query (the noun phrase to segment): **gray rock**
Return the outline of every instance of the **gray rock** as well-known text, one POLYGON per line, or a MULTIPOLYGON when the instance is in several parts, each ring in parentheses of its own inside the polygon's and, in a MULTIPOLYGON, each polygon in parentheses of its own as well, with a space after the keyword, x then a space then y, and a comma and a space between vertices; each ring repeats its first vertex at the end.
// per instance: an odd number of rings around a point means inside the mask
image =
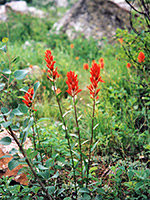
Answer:
POLYGON ((55 0, 56 6, 61 7, 62 7, 66 8, 68 5, 68 1, 66 0, 55 0))
POLYGON ((33 7, 28 7, 26 2, 24 1, 13 1, 8 3, 7 3, 4 5, 0 6, 0 21, 7 21, 8 17, 7 14, 10 10, 16 13, 26 14, 30 14, 32 16, 40 18, 43 18, 48 16, 49 15, 41 10, 37 9, 33 7))
POLYGON ((34 7, 28 7, 28 13, 35 17, 43 18, 46 17, 45 11, 44 13, 42 10, 37 9, 34 7))
POLYGON ((0 7, 0 21, 7 21, 7 17, 8 18, 6 13, 6 9, 4 5, 3 5, 1 6, 0 7))
POLYGON ((87 39, 91 36, 96 39, 100 39, 105 36, 109 38, 111 38, 115 33, 117 28, 121 28, 122 30, 125 26, 126 27, 130 29, 129 15, 129 11, 121 7, 117 4, 111 1, 105 0, 80 0, 69 10, 61 20, 54 24, 52 31, 59 33, 62 31, 68 35, 70 39, 75 39, 78 35, 83 34, 87 39))
POLYGON ((26 14, 28 13, 28 7, 26 2, 24 1, 13 1, 5 4, 6 8, 6 11, 10 9, 11 10, 17 13, 21 13, 26 14))

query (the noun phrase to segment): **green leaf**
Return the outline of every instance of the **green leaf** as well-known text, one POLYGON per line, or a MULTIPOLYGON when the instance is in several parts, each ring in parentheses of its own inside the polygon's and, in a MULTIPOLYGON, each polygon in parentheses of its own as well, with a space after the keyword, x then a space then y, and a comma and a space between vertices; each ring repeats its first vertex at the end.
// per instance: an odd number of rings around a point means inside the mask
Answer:
POLYGON ((21 80, 25 78, 28 73, 28 70, 18 70, 14 72, 14 76, 17 80, 21 80))
POLYGON ((6 128, 11 125, 12 122, 10 121, 6 121, 8 122, 4 122, 1 124, 5 127, 3 128, 6 128))
POLYGON ((8 137, 5 137, 0 140, 0 144, 4 145, 8 145, 11 144, 11 138, 7 136, 8 137))
POLYGON ((14 132, 15 131, 19 130, 19 127, 16 125, 12 125, 11 128, 14 132))
POLYGON ((8 155, 3 155, 5 156, 0 157, 0 159, 6 158, 10 158, 12 156, 8 155))
POLYGON ((20 57, 19 56, 15 57, 12 61, 12 63, 17 63, 20 59, 20 57))
POLYGON ((31 117, 28 123, 28 125, 23 131, 23 132, 27 132, 31 126, 32 126, 34 122, 34 118, 32 117, 31 117))
POLYGON ((93 150, 97 147, 95 146, 99 143, 99 139, 93 146, 91 149, 91 152, 93 152, 93 150))
POLYGON ((13 159, 8 163, 8 167, 10 171, 11 170, 18 166, 20 163, 17 161, 19 160, 13 159))
POLYGON ((9 112, 9 110, 5 107, 1 107, 1 112, 4 114, 9 112))
POLYGON ((5 74, 11 74, 11 73, 10 69, 5 68, 5 70, 4 68, 1 72, 5 74))
POLYGON ((80 188, 79 191, 79 193, 90 193, 90 191, 86 188, 82 187, 84 188, 80 188))
POLYGON ((58 190, 58 194, 56 195, 59 195, 66 189, 62 188, 58 190))
POLYGON ((40 82, 36 82, 34 85, 34 91, 33 98, 34 100, 38 87, 40 86, 40 82))
POLYGON ((102 196, 101 195, 97 195, 95 199, 96 200, 102 200, 102 196))
POLYGON ((48 192, 50 195, 54 193, 55 189, 55 186, 48 186, 47 188, 48 192))
POLYGON ((59 174, 58 170, 56 173, 57 174, 55 174, 50 178, 58 178, 59 174))
POLYGON ((42 166, 44 165, 38 164, 38 168, 41 170, 45 170, 49 169, 49 168, 42 166))
POLYGON ((8 116, 11 112, 13 110, 8 111, 8 109, 4 107, 1 107, 1 113, 2 111, 3 115, 8 116))
POLYGON ((0 83, 0 91, 4 89, 3 88, 5 87, 5 84, 4 83, 0 83))
POLYGON ((13 114, 17 116, 20 116, 24 114, 21 112, 19 112, 21 111, 17 108, 13 110, 12 113, 13 114))
POLYGON ((33 159, 38 153, 38 151, 32 151, 34 152, 29 152, 31 153, 27 156, 31 159, 33 159))
POLYGON ((28 110, 28 107, 23 104, 19 104, 18 106, 18 110, 24 114, 27 114, 28 110))
POLYGON ((28 87, 24 87, 19 90, 22 91, 26 93, 28 92, 29 87, 27 86, 28 87))

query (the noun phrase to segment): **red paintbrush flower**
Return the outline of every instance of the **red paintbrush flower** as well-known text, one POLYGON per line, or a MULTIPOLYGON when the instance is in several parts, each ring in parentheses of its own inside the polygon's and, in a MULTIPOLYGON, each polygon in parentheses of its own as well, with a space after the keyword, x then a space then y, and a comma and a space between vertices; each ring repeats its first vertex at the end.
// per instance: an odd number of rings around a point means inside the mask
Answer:
POLYGON ((129 63, 127 63, 126 67, 129 68, 131 67, 131 64, 129 63))
POLYGON ((57 71, 57 66, 55 70, 54 65, 56 62, 55 60, 54 62, 54 56, 53 58, 52 54, 50 50, 46 50, 45 53, 45 60, 47 63, 46 67, 47 66, 49 68, 47 72, 48 72, 48 75, 47 76, 49 80, 53 82, 57 80, 56 79, 60 76, 59 75, 57 71))
POLYGON ((66 76, 68 77, 67 81, 66 82, 68 86, 68 90, 65 91, 69 94, 69 95, 73 97, 78 94, 78 93, 82 91, 83 90, 79 89, 77 75, 75 75, 75 73, 71 71, 69 72, 68 72, 66 76))
POLYGON ((91 97, 92 99, 96 99, 94 98, 98 99, 98 96, 97 96, 100 90, 101 89, 97 89, 99 81, 100 82, 104 82, 104 79, 103 81, 100 75, 100 68, 99 64, 95 63, 92 63, 92 67, 90 69, 91 76, 90 78, 91 84, 88 86, 87 87, 90 91, 91 97))
POLYGON ((138 62, 143 63, 141 62, 145 62, 145 56, 143 52, 140 52, 138 56, 138 62))
MULTIPOLYGON (((24 97, 23 95, 23 98, 26 99, 21 101, 25 103, 27 107, 31 107, 33 102, 34 89, 33 88, 29 88, 27 93, 26 93, 24 97)), ((32 107, 33 110, 37 111, 37 110, 32 107)))
POLYGON ((88 70, 89 69, 89 65, 86 63, 83 65, 83 69, 88 70))

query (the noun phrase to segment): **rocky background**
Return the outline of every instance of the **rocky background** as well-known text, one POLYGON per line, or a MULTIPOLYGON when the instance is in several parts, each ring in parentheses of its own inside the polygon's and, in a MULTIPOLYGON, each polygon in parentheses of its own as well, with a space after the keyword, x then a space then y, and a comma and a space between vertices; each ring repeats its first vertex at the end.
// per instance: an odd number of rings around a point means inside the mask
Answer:
MULTIPOLYGON (((117 28, 122 28, 120 29, 126 28, 130 29, 129 15, 130 15, 129 9, 127 5, 124 0, 110 0, 112 1, 106 0, 74 0, 70 1, 66 0, 54 0, 40 1, 36 3, 41 5, 50 7, 52 9, 56 9, 56 7, 61 7, 68 8, 68 12, 57 22, 54 25, 50 33, 56 33, 58 34, 62 32, 67 34, 70 39, 73 39, 77 37, 82 34, 87 38, 92 37, 96 39, 100 39, 104 37, 111 38, 115 33, 117 28)), ((48 13, 34 7, 28 6, 27 1, 15 1, 9 2, 4 0, 0 0, 0 4, 5 4, 0 6, 0 21, 8 21, 8 16, 7 14, 10 10, 17 13, 29 14, 35 17, 44 18, 48 18, 49 17, 48 13)), ((33 6, 35 0, 28 0, 33 6)))

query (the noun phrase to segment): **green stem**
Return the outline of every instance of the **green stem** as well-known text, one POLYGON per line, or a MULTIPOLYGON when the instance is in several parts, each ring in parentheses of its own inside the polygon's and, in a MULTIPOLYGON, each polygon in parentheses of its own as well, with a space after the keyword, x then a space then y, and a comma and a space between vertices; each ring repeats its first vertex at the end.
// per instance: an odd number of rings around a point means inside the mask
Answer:
POLYGON ((68 133, 66 124, 64 119, 62 110, 59 99, 56 93, 56 88, 54 85, 54 90, 56 98, 56 99, 59 109, 62 120, 62 122, 64 126, 67 140, 70 153, 72 165, 73 171, 73 176, 75 188, 76 199, 77 197, 77 182, 75 172, 75 167, 73 158, 73 154, 72 153, 70 140, 69 135, 68 133))
POLYGON ((77 117, 77 112, 75 104, 75 95, 73 98, 74 111, 75 113, 75 118, 77 129, 79 143, 80 153, 80 159, 81 169, 81 173, 82 185, 83 187, 83 174, 82 171, 83 173, 82 159, 83 161, 82 156, 82 149, 81 142, 80 131, 77 117))
POLYGON ((90 168, 91 154, 92 153, 91 150, 93 142, 93 138, 94 130, 93 131, 94 125, 94 120, 95 108, 95 104, 96 100, 94 98, 93 107, 92 122, 91 132, 91 136, 89 150, 88 165, 87 174, 86 187, 88 186, 89 178, 89 170, 90 168))

